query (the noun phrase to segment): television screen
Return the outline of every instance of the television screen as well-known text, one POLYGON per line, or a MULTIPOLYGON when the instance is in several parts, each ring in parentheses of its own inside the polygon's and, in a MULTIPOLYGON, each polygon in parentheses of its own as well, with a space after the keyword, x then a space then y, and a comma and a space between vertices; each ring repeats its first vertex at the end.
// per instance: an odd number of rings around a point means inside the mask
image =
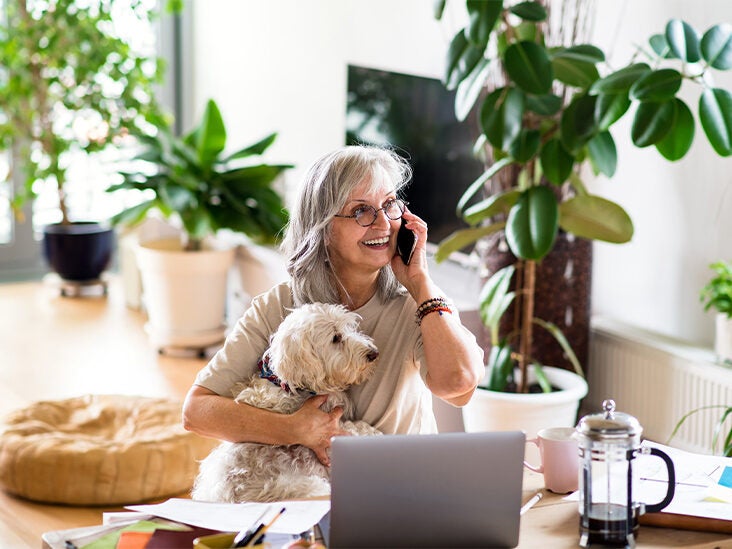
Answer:
POLYGON ((406 190, 405 198, 409 203, 409 208, 429 224, 429 242, 437 243, 455 230, 468 226, 456 215, 456 206, 462 193, 483 171, 482 163, 473 156, 472 149, 479 132, 474 113, 464 122, 458 122, 454 113, 454 91, 448 91, 440 81, 436 79, 349 65, 348 72, 346 126, 346 142, 390 146, 409 161, 413 169, 413 181, 406 190))

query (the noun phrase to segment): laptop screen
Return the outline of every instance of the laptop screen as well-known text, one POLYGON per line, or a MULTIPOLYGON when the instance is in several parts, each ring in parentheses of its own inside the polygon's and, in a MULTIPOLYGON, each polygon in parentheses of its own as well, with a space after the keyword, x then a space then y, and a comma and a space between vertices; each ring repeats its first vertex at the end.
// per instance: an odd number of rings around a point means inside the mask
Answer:
POLYGON ((332 452, 330 532, 327 547, 334 549, 366 547, 441 547, 450 548, 473 547, 514 547, 518 544, 525 436, 521 431, 484 433, 448 433, 433 435, 389 435, 366 437, 338 437, 333 440, 332 452))

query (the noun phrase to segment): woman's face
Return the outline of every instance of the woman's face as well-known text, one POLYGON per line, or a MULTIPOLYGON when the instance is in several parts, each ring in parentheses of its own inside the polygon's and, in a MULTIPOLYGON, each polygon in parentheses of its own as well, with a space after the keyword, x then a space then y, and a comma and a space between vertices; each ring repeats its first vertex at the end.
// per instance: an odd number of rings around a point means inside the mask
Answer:
MULTIPOLYGON (((330 259, 333 266, 339 273, 344 274, 349 270, 356 269, 375 272, 390 263, 396 248, 396 235, 400 225, 400 220, 389 220, 383 210, 377 212, 376 220, 369 227, 363 227, 353 218, 334 217, 331 223, 331 230, 327 243, 330 259)), ((365 206, 370 206, 378 210, 391 200, 396 198, 392 182, 385 176, 377 173, 361 182, 350 195, 339 215, 354 215, 356 211, 365 206), (371 177, 382 178, 376 185, 371 185, 371 177)))

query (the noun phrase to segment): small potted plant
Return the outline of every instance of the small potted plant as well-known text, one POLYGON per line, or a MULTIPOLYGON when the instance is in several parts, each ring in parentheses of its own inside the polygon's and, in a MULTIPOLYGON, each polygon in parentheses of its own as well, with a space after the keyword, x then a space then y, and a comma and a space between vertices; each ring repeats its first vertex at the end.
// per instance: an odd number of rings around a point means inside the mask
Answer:
POLYGON ((256 143, 224 156, 227 139, 226 130, 218 105, 209 99, 199 125, 182 137, 174 137, 168 127, 161 127, 156 135, 141 138, 143 149, 133 160, 139 170, 121 172, 124 181, 110 186, 108 192, 135 189, 153 196, 113 216, 112 223, 133 226, 144 220, 151 211, 158 212, 181 227, 183 238, 141 242, 135 252, 141 273, 144 298, 149 320, 148 331, 158 348, 172 347, 204 348, 223 339, 227 276, 233 257, 233 249, 214 238, 219 230, 225 229, 246 235, 256 243, 275 244, 289 217, 280 195, 273 186, 278 176, 292 165, 264 163, 260 157, 276 139, 275 132, 256 143))
MULTIPOLYGON (((68 202, 68 174, 74 152, 92 154, 118 145, 128 137, 145 133, 150 126, 165 123, 162 111, 155 100, 153 87, 160 79, 161 65, 155 58, 138 53, 131 47, 129 38, 118 32, 111 2, 79 2, 75 0, 60 0, 53 2, 11 0, 5 4, 7 12, 0 34, 0 62, 4 76, 0 81, 0 148, 14 150, 15 172, 23 172, 25 185, 13 198, 12 207, 22 221, 24 203, 36 196, 37 185, 43 182, 54 184, 58 193, 58 222, 44 227, 44 251, 49 264, 63 279, 79 281, 97 279, 110 260, 114 241, 112 229, 99 221, 75 218, 68 202)), ((145 24, 155 15, 142 2, 133 1, 128 15, 145 24)))
POLYGON ((732 263, 725 261, 718 261, 709 266, 717 274, 701 289, 700 298, 703 303, 705 312, 713 308, 717 311, 715 329, 715 351, 720 360, 727 362, 732 362, 732 263))
MULTIPOLYGON (((468 24, 456 33, 448 49, 444 82, 448 89, 456 90, 455 113, 463 121, 475 107, 481 131, 475 149, 486 161, 486 171, 468 187, 457 205, 458 213, 472 228, 457 231, 441 242, 437 254, 438 261, 472 243, 500 235, 495 247, 505 246, 504 264, 487 270, 501 275, 488 281, 481 300, 481 311, 490 311, 488 327, 510 312, 514 319, 494 341, 487 367, 487 379, 514 376, 519 394, 527 391, 532 363, 542 363, 534 338, 534 327, 544 328, 569 357, 562 332, 557 329, 558 319, 536 319, 536 303, 565 303, 555 308, 561 316, 568 305, 557 283, 565 274, 565 265, 546 274, 540 272, 560 243, 584 249, 589 278, 592 240, 624 244, 633 236, 633 222, 620 205, 591 193, 583 181, 590 171, 612 177, 617 167, 617 153, 611 127, 626 115, 632 113, 631 141, 638 147, 654 146, 662 156, 673 162, 685 156, 694 140, 694 115, 679 94, 684 81, 700 90, 698 116, 709 143, 720 156, 732 155, 732 127, 729 123, 732 93, 711 84, 713 71, 732 69, 732 25, 715 25, 701 35, 686 22, 674 19, 624 66, 606 72, 604 51, 577 35, 582 21, 564 21, 549 34, 549 9, 561 3, 552 1, 467 0, 468 24), (547 291, 537 298, 537 285, 548 280, 547 291), (500 271, 506 265, 516 266, 514 271, 500 271), (506 291, 492 291, 506 283, 506 291)), ((482 258, 487 262, 498 251, 492 247, 482 258)), ((441 18, 445 0, 437 3, 436 17, 441 18)), ((480 390, 463 413, 482 397, 480 390)), ((589 330, 589 292, 586 309, 589 330)))

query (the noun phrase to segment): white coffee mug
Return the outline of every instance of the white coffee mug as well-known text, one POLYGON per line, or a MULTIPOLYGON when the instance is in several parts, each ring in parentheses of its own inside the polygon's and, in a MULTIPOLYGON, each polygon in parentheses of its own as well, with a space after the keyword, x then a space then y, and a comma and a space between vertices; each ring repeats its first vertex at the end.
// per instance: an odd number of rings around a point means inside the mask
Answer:
POLYGON ((546 488, 555 493, 565 494, 576 491, 578 487, 578 479, 579 461, 578 444, 574 436, 575 429, 571 427, 553 427, 540 430, 535 438, 529 439, 525 442, 535 444, 539 449, 541 460, 541 466, 534 466, 525 461, 523 465, 531 470, 543 474, 546 488))

